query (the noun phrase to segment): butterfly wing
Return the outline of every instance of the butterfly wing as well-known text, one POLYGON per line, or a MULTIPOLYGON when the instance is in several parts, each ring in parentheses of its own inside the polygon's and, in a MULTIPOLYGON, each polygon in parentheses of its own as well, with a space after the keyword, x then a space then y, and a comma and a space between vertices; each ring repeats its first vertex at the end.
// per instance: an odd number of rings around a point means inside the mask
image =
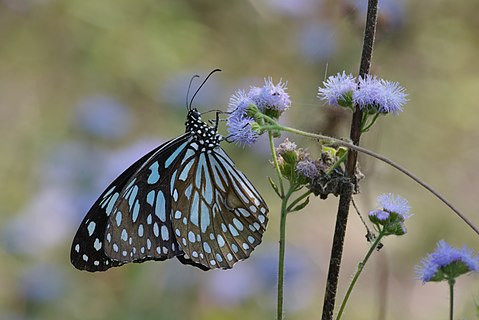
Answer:
POLYGON ((83 220, 74 238, 71 250, 71 262, 77 269, 91 271, 101 271, 130 262, 142 262, 148 260, 163 260, 171 257, 179 253, 174 237, 166 237, 166 233, 172 234, 169 210, 171 204, 169 194, 171 177, 173 173, 168 168, 174 167, 185 151, 190 139, 189 134, 185 134, 156 148, 133 164, 116 179, 110 185, 94 204, 83 220))
POLYGON ((232 268, 235 262, 248 258, 256 246, 260 244, 266 227, 268 209, 267 205, 251 183, 235 166, 233 162, 219 146, 209 152, 197 152, 197 146, 194 142, 189 147, 180 165, 180 169, 173 184, 176 188, 171 190, 173 199, 171 212, 174 232, 177 241, 185 254, 179 261, 188 264, 197 264, 209 269, 219 268, 226 269, 232 268))

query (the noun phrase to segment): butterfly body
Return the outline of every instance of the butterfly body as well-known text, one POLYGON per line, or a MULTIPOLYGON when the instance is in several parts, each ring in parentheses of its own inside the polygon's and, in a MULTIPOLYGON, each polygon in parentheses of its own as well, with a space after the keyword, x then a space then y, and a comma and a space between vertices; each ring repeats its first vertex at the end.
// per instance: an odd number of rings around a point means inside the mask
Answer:
POLYGON ((82 222, 73 241, 71 252, 71 262, 78 269, 90 271, 102 271, 131 262, 139 263, 150 260, 164 260, 176 257, 182 262, 206 270, 218 268, 229 269, 238 261, 246 259, 261 241, 267 222, 267 205, 251 183, 237 168, 220 146, 223 137, 217 133, 217 124, 210 126, 201 120, 201 114, 195 109, 190 109, 187 116, 186 133, 156 148, 133 164, 110 185, 94 204, 82 222))

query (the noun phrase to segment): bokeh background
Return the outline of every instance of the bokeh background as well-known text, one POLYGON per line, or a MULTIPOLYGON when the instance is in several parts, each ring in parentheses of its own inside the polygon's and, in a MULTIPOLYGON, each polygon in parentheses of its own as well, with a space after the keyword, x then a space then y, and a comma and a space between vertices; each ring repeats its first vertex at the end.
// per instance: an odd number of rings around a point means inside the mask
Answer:
MULTIPOLYGON (((114 0, 0 0, 0 239, 0 319, 274 319, 276 293, 277 245, 279 230, 278 201, 268 185, 266 175, 273 175, 265 140, 246 150, 226 143, 224 148, 263 194, 270 207, 270 223, 263 243, 249 259, 236 265, 233 270, 204 272, 180 264, 177 260, 126 266, 95 274, 77 271, 69 263, 69 250, 76 228, 91 204, 112 179, 149 149, 184 132, 186 87, 192 74, 205 75, 214 68, 223 68, 203 88, 194 103, 199 110, 225 109, 233 91, 262 83, 264 77, 287 80, 293 105, 284 118, 285 123, 298 128, 346 137, 352 114, 323 106, 316 97, 317 89, 326 76, 342 70, 356 74, 359 65, 366 0, 252 0, 248 1, 114 0)), ((477 0, 447 1, 380 0, 380 17, 372 71, 384 78, 400 82, 408 90, 410 102, 399 117, 384 117, 363 139, 363 145, 390 157, 419 175, 464 211, 475 224, 479 225, 478 207, 479 173, 479 119, 477 94, 479 90, 478 38, 479 22, 477 0)), ((367 178, 363 181, 360 194, 354 198, 363 214, 374 207, 377 194, 391 191, 409 199, 414 215, 408 222, 408 235, 384 240, 385 248, 373 255, 353 294, 344 319, 446 319, 449 295, 445 283, 423 285, 415 279, 414 267, 442 238, 457 246, 467 245, 478 251, 478 236, 434 197, 397 171, 370 158, 361 157, 361 167, 367 178)), ((337 199, 331 196, 326 202, 315 198, 306 210, 289 216, 287 233, 285 307, 288 319, 320 319, 337 199)), ((359 260, 367 250, 364 227, 352 211, 347 235, 338 298, 342 297, 359 260)), ((478 317, 474 302, 479 300, 479 277, 463 277, 457 282, 456 317, 464 320, 478 317)), ((315 142, 293 138, 314 153, 319 149, 315 142)))

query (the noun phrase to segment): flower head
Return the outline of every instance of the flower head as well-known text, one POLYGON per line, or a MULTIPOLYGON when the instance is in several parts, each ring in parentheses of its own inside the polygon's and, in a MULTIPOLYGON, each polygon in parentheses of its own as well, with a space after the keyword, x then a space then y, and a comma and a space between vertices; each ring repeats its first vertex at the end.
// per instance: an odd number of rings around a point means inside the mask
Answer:
POLYGON ((431 281, 440 281, 454 279, 463 274, 470 272, 479 272, 479 256, 474 256, 473 251, 468 249, 464 246, 462 249, 458 249, 451 246, 443 240, 440 240, 437 244, 436 250, 421 261, 421 265, 417 266, 416 272, 419 279, 423 281, 423 283, 431 281))
POLYGON ((289 95, 286 91, 287 87, 287 83, 280 82, 276 85, 273 84, 271 76, 270 78, 265 79, 265 85, 262 87, 251 87, 248 93, 248 97, 257 105, 259 109, 263 112, 267 110, 274 110, 279 112, 279 115, 291 106, 291 100, 289 95))
POLYGON ((359 88, 353 92, 353 102, 358 105, 360 109, 374 113, 378 112, 383 113, 392 113, 396 115, 403 111, 403 105, 407 102, 405 89, 396 82, 392 82, 377 78, 376 76, 368 75, 364 77, 359 77, 359 88))
POLYGON ((383 232, 386 235, 404 235, 407 231, 407 230, 403 222, 411 216, 410 211, 410 207, 407 200, 398 195, 395 197, 392 193, 379 195, 378 198, 378 202, 383 209, 375 209, 370 211, 368 215, 371 222, 375 224, 379 231, 383 232))
POLYGON ((324 88, 319 87, 318 92, 318 98, 325 101, 332 106, 346 106, 350 103, 351 97, 354 91, 357 87, 356 78, 351 74, 346 74, 343 70, 343 74, 339 73, 335 76, 331 76, 325 81, 323 83, 324 88))
POLYGON ((296 166, 296 171, 306 177, 312 180, 320 176, 321 172, 318 166, 318 164, 311 160, 307 159, 301 161, 299 161, 296 166))
POLYGON ((279 82, 277 85, 274 85, 271 78, 267 78, 263 87, 251 87, 247 94, 243 89, 235 92, 230 99, 228 110, 229 110, 227 124, 229 134, 228 138, 232 141, 240 145, 249 145, 254 143, 262 132, 257 122, 257 117, 263 113, 273 118, 277 119, 291 104, 291 100, 289 96, 286 92, 286 83, 279 82))
POLYGON ((228 107, 229 115, 227 122, 227 125, 229 133, 229 139, 239 145, 250 145, 256 142, 259 135, 259 133, 252 128, 255 122, 253 118, 249 116, 247 112, 250 105, 255 103, 246 95, 245 91, 239 90, 230 98, 230 102, 228 107))
POLYGON ((395 213, 401 216, 404 221, 411 216, 410 211, 410 207, 406 199, 398 195, 395 197, 393 194, 389 193, 387 194, 382 194, 377 198, 378 202, 382 208, 386 211, 390 213, 395 213))

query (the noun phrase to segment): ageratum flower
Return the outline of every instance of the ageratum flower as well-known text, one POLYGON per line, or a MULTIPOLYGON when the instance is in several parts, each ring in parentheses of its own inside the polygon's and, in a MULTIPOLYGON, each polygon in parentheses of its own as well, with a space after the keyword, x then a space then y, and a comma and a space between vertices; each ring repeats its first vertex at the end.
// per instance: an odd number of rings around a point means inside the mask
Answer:
POLYGON ((405 89, 396 82, 387 81, 371 75, 367 75, 364 77, 360 77, 358 89, 354 91, 352 96, 354 104, 358 105, 360 109, 372 113, 392 113, 396 115, 403 111, 403 107, 407 101, 406 96, 405 89))
POLYGON ((250 145, 256 142, 257 138, 262 133, 257 130, 258 125, 252 114, 252 110, 256 107, 256 110, 276 119, 291 105, 291 100, 289 96, 286 92, 286 83, 280 82, 274 86, 271 78, 267 78, 263 87, 251 87, 247 94, 244 90, 238 90, 230 99, 228 110, 228 116, 227 125, 229 134, 228 139, 239 145, 250 145))
POLYGON ((326 102, 332 106, 342 106, 347 107, 351 106, 352 96, 354 91, 357 87, 356 78, 351 74, 346 74, 344 70, 343 73, 339 73, 334 76, 330 76, 327 80, 323 82, 323 88, 319 87, 318 92, 318 98, 326 102))
POLYGON ((404 235, 407 231, 404 222, 413 214, 410 214, 410 207, 407 200, 398 195, 394 197, 393 193, 378 195, 378 202, 383 209, 375 209, 370 211, 368 215, 371 222, 375 224, 379 231, 384 232, 384 235, 404 235))
POLYGON ((267 110, 274 110, 279 112, 279 116, 281 114, 291 106, 291 100, 289 95, 286 91, 287 87, 287 83, 281 81, 276 85, 273 84, 271 76, 265 80, 265 85, 262 87, 252 87, 248 93, 248 97, 253 100, 259 109, 263 112, 267 110))
POLYGON ((230 133, 228 138, 232 141, 241 146, 248 145, 255 143, 259 135, 258 131, 253 130, 253 123, 255 122, 253 118, 247 114, 247 109, 250 105, 254 105, 254 103, 243 90, 239 90, 230 98, 230 102, 228 108, 229 116, 227 120, 227 125, 229 133, 230 133))
POLYGON ((428 255, 422 260, 420 265, 416 267, 416 273, 419 280, 422 280, 423 283, 432 281, 436 282, 446 280, 452 280, 463 274, 471 272, 479 272, 479 256, 474 256, 473 251, 464 246, 462 249, 455 248, 451 246, 444 240, 440 240, 437 244, 436 250, 428 255))
POLYGON ((312 180, 319 177, 321 174, 321 172, 318 166, 318 164, 311 160, 307 159, 304 160, 300 161, 299 161, 296 166, 296 171, 306 177, 312 180))

